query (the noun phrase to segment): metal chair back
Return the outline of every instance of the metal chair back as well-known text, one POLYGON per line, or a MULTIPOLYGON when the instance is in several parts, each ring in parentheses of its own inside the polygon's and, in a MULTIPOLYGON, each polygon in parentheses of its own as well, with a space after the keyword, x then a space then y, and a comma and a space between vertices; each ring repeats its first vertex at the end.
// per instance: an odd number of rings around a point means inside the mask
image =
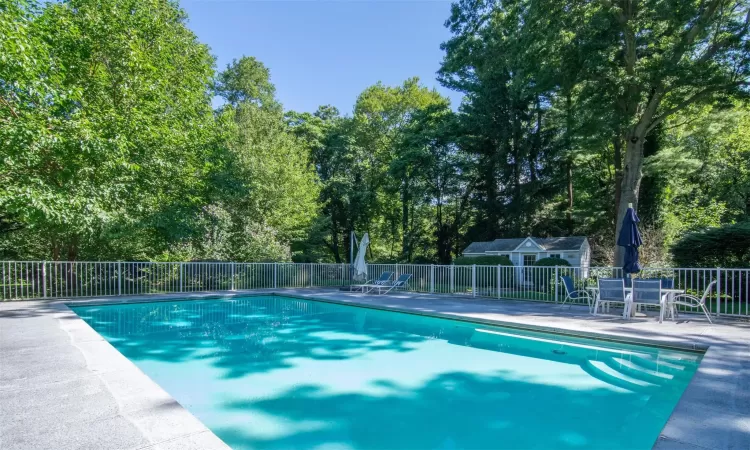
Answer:
POLYGON ((659 281, 661 284, 661 288, 664 289, 673 289, 674 287, 674 280, 670 278, 641 278, 638 280, 647 281, 659 281))
POLYGON ((600 301, 625 302, 626 298, 624 280, 620 278, 610 279, 598 279, 599 297, 600 301))
POLYGON ((568 276, 560 276, 566 291, 566 295, 574 299, 580 297, 576 291, 572 277, 568 276))
POLYGON ((657 304, 655 305, 661 304, 662 294, 661 290, 662 286, 662 283, 660 279, 649 280, 647 279, 633 279, 633 294, 632 298, 634 303, 657 304))
POLYGON ((700 305, 705 305, 705 303, 713 288, 717 285, 717 281, 715 280, 709 284, 703 294, 700 300, 700 305))
POLYGON ((393 283, 393 286, 398 287, 405 286, 405 285, 412 276, 412 274, 401 274, 397 280, 393 283))
POLYGON ((389 284, 391 278, 394 272, 386 271, 381 274, 381 275, 378 280, 376 280, 374 284, 389 284))

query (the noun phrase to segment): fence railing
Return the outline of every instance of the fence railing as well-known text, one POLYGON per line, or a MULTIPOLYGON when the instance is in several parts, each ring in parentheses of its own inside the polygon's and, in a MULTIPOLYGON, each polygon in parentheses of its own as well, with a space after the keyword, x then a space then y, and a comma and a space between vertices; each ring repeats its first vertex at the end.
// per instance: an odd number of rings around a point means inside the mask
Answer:
MULTIPOLYGON (((124 262, 0 261, 0 300, 47 298, 62 298, 259 289, 319 287, 341 287, 351 284, 351 270, 349 264, 196 262, 124 262)), ((407 291, 492 298, 559 302, 565 299, 565 289, 558 281, 560 276, 570 275, 577 287, 595 286, 598 278, 623 278, 621 269, 613 267, 539 267, 391 264, 369 264, 369 278, 376 279, 385 271, 395 272, 395 277, 405 273, 412 274, 407 291)), ((637 275, 642 278, 670 279, 675 288, 700 297, 711 282, 717 281, 716 289, 711 292, 706 304, 715 315, 750 316, 750 269, 696 268, 647 268, 637 275)), ((586 300, 572 300, 580 304, 586 300)))

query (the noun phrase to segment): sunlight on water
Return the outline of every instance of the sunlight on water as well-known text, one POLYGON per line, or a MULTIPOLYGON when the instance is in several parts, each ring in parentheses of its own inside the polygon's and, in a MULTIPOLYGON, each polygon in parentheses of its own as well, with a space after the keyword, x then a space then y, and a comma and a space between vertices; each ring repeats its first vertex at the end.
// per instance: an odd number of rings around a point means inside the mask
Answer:
POLYGON ((240 298, 105 306, 73 307, 74 311, 233 448, 240 449, 333 448, 412 449, 421 448, 650 449, 700 362, 700 354, 582 339, 282 297, 260 296, 240 298))

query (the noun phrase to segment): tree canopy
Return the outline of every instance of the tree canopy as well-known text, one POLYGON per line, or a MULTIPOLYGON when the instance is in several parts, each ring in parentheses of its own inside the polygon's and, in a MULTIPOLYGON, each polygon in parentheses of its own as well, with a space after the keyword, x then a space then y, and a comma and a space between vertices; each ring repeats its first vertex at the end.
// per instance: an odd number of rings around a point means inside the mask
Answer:
POLYGON ((692 237, 719 235, 750 219, 750 112, 748 105, 750 4, 744 0, 456 0, 445 23, 452 35, 442 46, 444 54, 437 76, 441 84, 464 95, 458 106, 412 77, 395 86, 378 83, 363 90, 348 113, 326 105, 313 112, 288 111, 277 99, 271 69, 254 57, 241 56, 218 70, 208 48, 186 27, 186 14, 170 0, 0 0, 0 252, 5 259, 266 260, 341 262, 349 260, 349 233, 371 234, 370 261, 452 263, 469 242, 511 237, 589 235, 596 264, 613 264, 619 256, 613 240, 625 209, 632 203, 643 220, 645 264, 654 265, 681 262, 692 237))

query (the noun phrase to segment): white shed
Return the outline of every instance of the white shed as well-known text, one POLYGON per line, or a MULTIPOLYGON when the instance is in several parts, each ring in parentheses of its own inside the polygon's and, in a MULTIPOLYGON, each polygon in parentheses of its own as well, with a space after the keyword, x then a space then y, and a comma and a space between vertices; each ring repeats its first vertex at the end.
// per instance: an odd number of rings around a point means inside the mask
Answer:
POLYGON ((591 252, 587 238, 579 236, 563 237, 541 238, 533 237, 505 239, 497 239, 493 241, 471 243, 463 252, 463 256, 467 257, 476 256, 496 256, 503 255, 508 257, 516 267, 532 266, 539 259, 550 257, 558 257, 566 260, 574 267, 579 267, 585 271, 589 268, 591 252))

